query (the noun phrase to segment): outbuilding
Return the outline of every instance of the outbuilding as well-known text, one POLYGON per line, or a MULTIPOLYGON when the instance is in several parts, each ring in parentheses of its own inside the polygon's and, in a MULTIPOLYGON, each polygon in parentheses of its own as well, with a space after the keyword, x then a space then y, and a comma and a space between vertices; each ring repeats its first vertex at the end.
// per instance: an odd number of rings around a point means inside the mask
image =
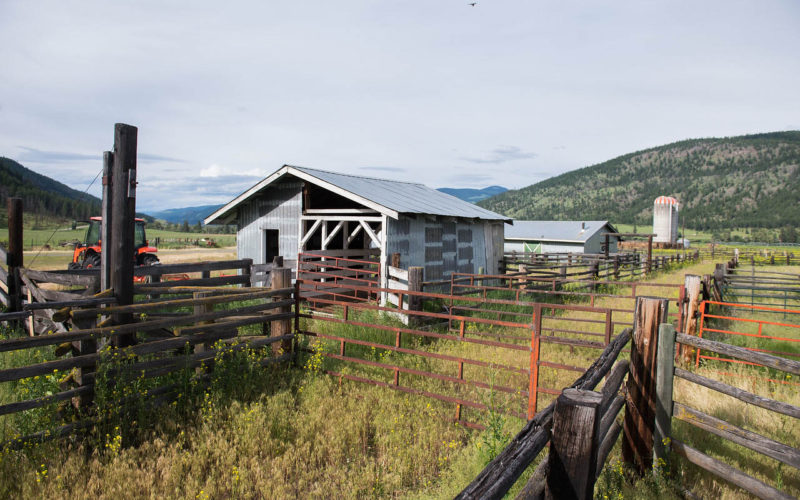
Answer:
POLYGON ((232 200, 205 219, 206 224, 237 224, 237 257, 253 259, 253 263, 270 263, 276 255, 293 260, 299 253, 318 251, 330 256, 354 257, 366 256, 380 263, 380 286, 387 284, 387 263, 393 254, 400 254, 399 267, 422 266, 425 281, 445 279, 454 272, 478 273, 479 268, 495 275, 499 270, 503 255, 504 226, 512 220, 421 184, 358 176, 294 166, 285 165, 232 200))
POLYGON ((617 253, 617 243, 621 240, 615 227, 607 221, 523 221, 515 220, 512 225, 505 230, 505 252, 536 253, 582 253, 595 254, 604 253, 605 235, 610 232, 608 253, 617 253))

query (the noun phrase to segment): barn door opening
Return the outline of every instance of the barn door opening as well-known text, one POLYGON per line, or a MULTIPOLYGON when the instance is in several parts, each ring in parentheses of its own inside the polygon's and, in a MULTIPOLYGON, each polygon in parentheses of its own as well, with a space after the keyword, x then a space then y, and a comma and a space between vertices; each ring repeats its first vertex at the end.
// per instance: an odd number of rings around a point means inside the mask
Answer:
POLYGON ((274 258, 279 255, 279 230, 272 229, 264 230, 264 263, 269 263, 273 262, 274 258))

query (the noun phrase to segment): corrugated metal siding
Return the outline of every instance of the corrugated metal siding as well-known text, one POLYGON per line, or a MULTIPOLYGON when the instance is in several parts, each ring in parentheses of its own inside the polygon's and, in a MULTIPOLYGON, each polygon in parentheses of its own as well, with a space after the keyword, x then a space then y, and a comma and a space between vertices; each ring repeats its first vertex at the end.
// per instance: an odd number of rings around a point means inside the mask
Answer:
MULTIPOLYGON (((401 267, 420 266, 424 267, 424 280, 446 279, 454 272, 476 273, 481 266, 487 269, 485 242, 485 225, 483 221, 477 223, 447 220, 441 217, 429 218, 401 216, 399 221, 388 219, 388 254, 401 253, 401 267)), ((491 242, 494 235, 488 237, 491 242)), ((500 243, 503 237, 500 233, 500 243)))
POLYGON ((299 229, 299 220, 302 209, 302 182, 296 179, 285 179, 273 184, 270 188, 248 202, 241 204, 238 208, 239 228, 237 234, 237 252, 239 258, 251 258, 255 264, 264 263, 266 253, 264 231, 268 229, 277 229, 279 233, 279 252, 286 259, 295 259, 298 253, 299 229))

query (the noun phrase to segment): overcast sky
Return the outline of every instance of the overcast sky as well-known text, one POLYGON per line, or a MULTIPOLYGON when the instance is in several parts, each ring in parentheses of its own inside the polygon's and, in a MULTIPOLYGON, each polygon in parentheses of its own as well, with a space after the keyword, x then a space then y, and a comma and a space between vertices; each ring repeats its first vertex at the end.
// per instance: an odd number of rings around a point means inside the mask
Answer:
MULTIPOLYGON (((83 191, 102 167, 102 151, 112 148, 115 121, 139 126, 138 209, 145 211, 225 202, 284 164, 419 182, 435 187, 483 187, 495 184, 517 189, 571 169, 594 164, 629 152, 682 139, 800 129, 800 1, 479 0, 475 6, 459 0, 353 1, 51 1, 0 0, 0 154, 83 191)), ((100 195, 98 182, 89 192, 100 195)))

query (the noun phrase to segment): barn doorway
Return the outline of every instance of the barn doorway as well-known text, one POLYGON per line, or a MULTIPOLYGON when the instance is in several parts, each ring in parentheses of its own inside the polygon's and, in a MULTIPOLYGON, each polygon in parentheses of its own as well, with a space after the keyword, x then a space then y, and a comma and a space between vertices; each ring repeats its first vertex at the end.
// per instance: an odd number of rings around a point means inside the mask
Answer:
POLYGON ((264 232, 264 263, 272 263, 275 257, 280 255, 279 250, 279 230, 273 229, 266 229, 264 232))

